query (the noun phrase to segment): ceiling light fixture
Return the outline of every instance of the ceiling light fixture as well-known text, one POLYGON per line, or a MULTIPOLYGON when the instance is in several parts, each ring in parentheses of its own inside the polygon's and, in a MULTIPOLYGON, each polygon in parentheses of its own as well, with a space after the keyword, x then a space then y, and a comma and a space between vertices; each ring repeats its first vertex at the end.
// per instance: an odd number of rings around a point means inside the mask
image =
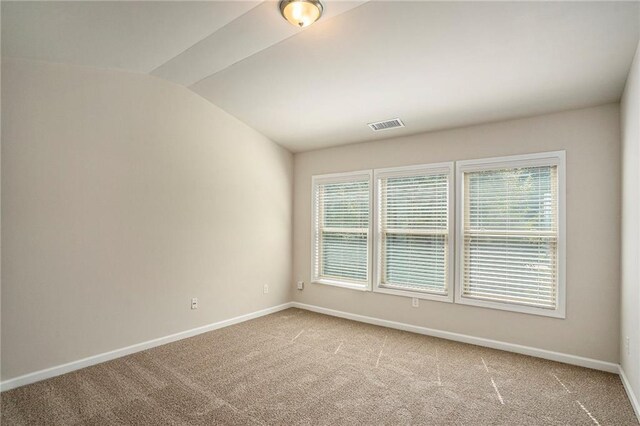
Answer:
POLYGON ((305 27, 311 25, 321 17, 323 10, 323 4, 318 0, 282 0, 279 5, 281 13, 286 20, 292 24, 299 27, 305 27))

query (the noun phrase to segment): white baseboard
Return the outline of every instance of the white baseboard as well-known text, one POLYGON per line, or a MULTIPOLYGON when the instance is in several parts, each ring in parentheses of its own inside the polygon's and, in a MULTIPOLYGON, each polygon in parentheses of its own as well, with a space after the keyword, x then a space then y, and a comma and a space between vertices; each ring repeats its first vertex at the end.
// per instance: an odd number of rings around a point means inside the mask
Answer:
POLYGON ((640 408, 638 400, 630 387, 624 372, 618 364, 572 355, 504 342, 418 326, 340 311, 313 305, 309 305, 297 302, 289 302, 280 305, 188 330, 82 359, 31 373, 1 382, 0 390, 5 391, 77 370, 124 356, 210 331, 236 324, 293 307, 333 316, 410 332, 522 354, 565 363, 619 374, 636 413, 640 417, 640 408))
POLYGON ((192 329, 155 339, 85 358, 20 376, 15 378, 0 382, 0 390, 5 391, 77 370, 151 348, 187 338, 210 331, 222 328, 256 318, 283 310, 292 307, 292 303, 288 302, 283 304, 214 323, 192 329))
POLYGON ((619 366, 619 374, 625 390, 628 396, 632 406, 640 423, 640 403, 631 386, 622 367, 623 366, 619 366))
POLYGON ((415 333, 496 349, 512 352, 593 369, 619 374, 619 364, 588 358, 515 344, 434 329, 361 315, 296 302, 292 302, 293 307, 333 316, 415 333))

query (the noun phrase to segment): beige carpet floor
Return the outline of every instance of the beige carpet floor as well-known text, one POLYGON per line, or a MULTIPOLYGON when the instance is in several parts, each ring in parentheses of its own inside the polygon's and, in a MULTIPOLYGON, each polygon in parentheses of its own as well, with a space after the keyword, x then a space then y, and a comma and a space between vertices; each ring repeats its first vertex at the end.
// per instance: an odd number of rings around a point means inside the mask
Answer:
POLYGON ((534 358, 340 319, 296 309, 288 310, 170 344, 2 393, 2 424, 182 425, 265 425, 401 425, 405 424, 452 425, 638 425, 619 376, 534 358))

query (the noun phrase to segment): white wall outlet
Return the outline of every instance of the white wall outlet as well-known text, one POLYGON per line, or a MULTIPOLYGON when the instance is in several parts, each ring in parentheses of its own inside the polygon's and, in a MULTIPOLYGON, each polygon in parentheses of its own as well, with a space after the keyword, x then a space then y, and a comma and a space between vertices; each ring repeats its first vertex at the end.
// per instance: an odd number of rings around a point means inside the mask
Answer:
POLYGON ((419 307, 419 299, 417 298, 412 298, 412 307, 416 308, 419 307))
POLYGON ((192 298, 191 301, 191 310, 198 309, 198 299, 196 298, 192 298))
POLYGON ((265 284, 263 288, 263 293, 266 294, 269 292, 269 285, 267 284, 265 284))
POLYGON ((304 288, 304 281, 298 281, 297 284, 297 289, 299 290, 303 290, 304 288))
POLYGON ((630 355, 630 340, 629 336, 626 336, 625 341, 625 351, 627 355, 630 355))

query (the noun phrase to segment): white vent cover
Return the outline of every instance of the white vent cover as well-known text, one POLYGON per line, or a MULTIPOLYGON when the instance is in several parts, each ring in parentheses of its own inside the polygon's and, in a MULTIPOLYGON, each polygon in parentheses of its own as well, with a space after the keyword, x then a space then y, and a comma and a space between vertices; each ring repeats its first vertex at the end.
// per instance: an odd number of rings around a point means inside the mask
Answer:
POLYGON ((378 131, 387 130, 400 127, 405 127, 402 121, 398 118, 377 122, 367 124, 374 131, 378 131))

